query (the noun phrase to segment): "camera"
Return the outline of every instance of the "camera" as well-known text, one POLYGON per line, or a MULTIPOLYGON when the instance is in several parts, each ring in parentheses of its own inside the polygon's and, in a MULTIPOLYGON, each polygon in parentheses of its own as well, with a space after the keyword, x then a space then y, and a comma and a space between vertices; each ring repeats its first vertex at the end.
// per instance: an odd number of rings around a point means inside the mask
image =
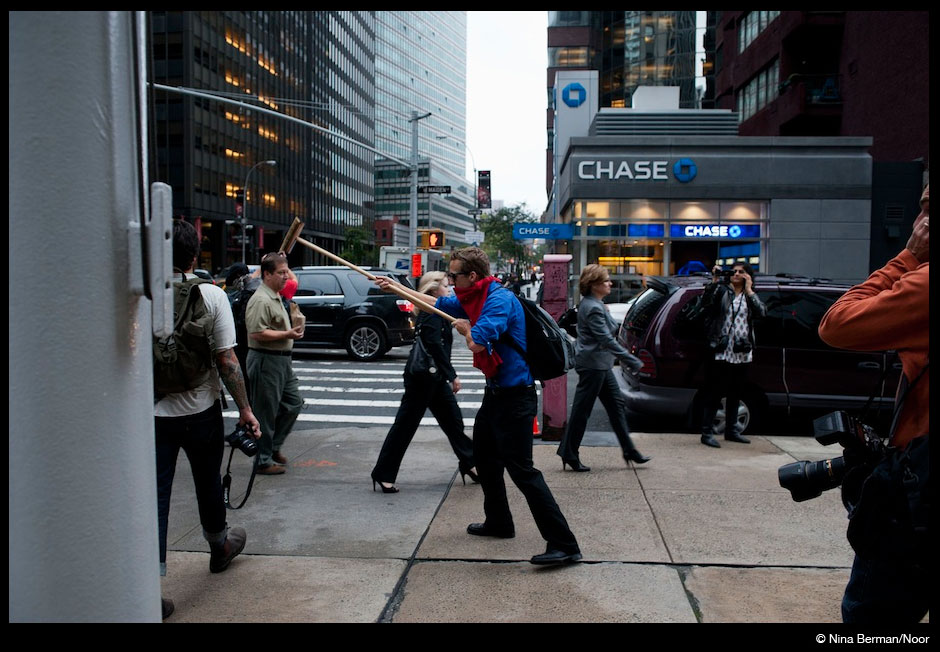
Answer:
POLYGON ((733 270, 721 270, 718 275, 718 279, 720 283, 729 284, 734 273, 733 270))
POLYGON ((869 426, 859 421, 843 411, 837 411, 815 419, 813 423, 816 440, 823 445, 838 443, 845 449, 843 456, 814 462, 800 461, 778 467, 778 479, 780 486, 790 491, 792 499, 797 503, 819 497, 823 492, 843 485, 843 501, 848 508, 850 502, 855 503, 861 492, 861 484, 873 468, 885 455, 885 445, 881 437, 869 426))
POLYGON ((746 338, 737 337, 734 341, 732 351, 736 353, 747 353, 752 350, 752 346, 749 340, 746 338))
POLYGON ((249 429, 245 426, 237 426, 233 432, 224 438, 233 448, 239 448, 243 453, 249 457, 255 456, 258 451, 258 444, 251 435, 249 429))

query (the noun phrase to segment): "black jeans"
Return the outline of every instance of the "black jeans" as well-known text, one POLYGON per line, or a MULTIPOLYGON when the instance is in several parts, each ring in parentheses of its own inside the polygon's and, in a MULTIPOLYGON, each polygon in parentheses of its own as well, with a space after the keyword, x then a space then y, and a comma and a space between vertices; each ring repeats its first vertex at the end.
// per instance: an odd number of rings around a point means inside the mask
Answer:
POLYGON ((427 377, 415 377, 405 379, 405 391, 393 424, 387 435, 372 474, 373 480, 394 483, 404 456, 425 413, 429 409, 446 436, 458 459, 460 472, 465 472, 475 467, 472 440, 465 434, 463 418, 450 384, 446 380, 427 377))
POLYGON ((570 554, 580 552, 578 544, 542 475, 533 465, 532 423, 537 411, 537 395, 534 387, 494 391, 487 387, 482 404, 476 416, 473 434, 474 453, 481 485, 484 493, 485 524, 499 530, 515 529, 509 506, 504 479, 504 471, 508 472, 512 481, 524 495, 541 535, 548 543, 549 547, 570 554))
POLYGON ((624 454, 627 454, 635 449, 630 437, 626 416, 626 406, 612 369, 604 370, 582 369, 578 370, 579 380, 573 402, 570 416, 565 434, 557 449, 557 453, 564 460, 578 460, 580 444, 583 438, 588 419, 592 411, 596 398, 600 399, 606 411, 612 427, 624 454))
POLYGON ((179 449, 183 449, 187 456, 192 472, 201 524, 205 534, 218 534, 226 529, 226 509, 224 503, 220 471, 224 449, 224 426, 220 404, 217 400, 212 407, 198 414, 179 417, 155 417, 155 425, 160 563, 166 564, 168 522, 171 494, 179 449))
POLYGON ((701 429, 703 435, 710 435, 721 434, 713 432, 713 422, 720 406, 721 398, 725 397, 725 436, 737 434, 737 413, 743 388, 746 382, 749 363, 732 364, 722 360, 711 360, 706 363, 705 377, 704 411, 701 429))

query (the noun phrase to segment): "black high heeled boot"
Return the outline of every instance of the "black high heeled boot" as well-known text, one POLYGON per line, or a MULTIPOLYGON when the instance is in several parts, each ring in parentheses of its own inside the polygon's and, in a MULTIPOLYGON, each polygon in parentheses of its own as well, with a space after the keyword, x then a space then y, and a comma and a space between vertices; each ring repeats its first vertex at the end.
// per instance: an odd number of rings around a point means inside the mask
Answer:
POLYGON ((637 464, 644 464, 652 459, 651 457, 641 454, 638 450, 634 448, 629 451, 630 452, 625 452, 623 456, 626 461, 631 461, 637 464))
POLYGON ((591 470, 590 467, 583 465, 578 459, 568 460, 563 459, 563 471, 566 465, 570 466, 572 471, 579 472, 588 472, 591 470))

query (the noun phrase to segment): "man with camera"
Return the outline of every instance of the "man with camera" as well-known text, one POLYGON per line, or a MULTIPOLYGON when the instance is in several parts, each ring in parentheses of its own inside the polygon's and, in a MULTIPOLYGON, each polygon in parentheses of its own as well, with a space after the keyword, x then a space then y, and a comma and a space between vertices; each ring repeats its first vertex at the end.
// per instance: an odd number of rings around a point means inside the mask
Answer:
POLYGON ((299 382, 292 369, 291 360, 293 341, 304 338, 304 325, 294 327, 279 293, 285 286, 291 274, 283 253, 268 253, 261 260, 261 284, 248 302, 245 315, 249 349, 246 361, 251 390, 251 403, 258 417, 262 433, 259 443, 259 455, 257 473, 263 475, 278 475, 286 472, 287 459, 280 451, 304 404, 299 388, 299 382))
POLYGON ((929 185, 924 188, 920 202, 921 208, 906 248, 864 282, 850 289, 829 309, 818 328, 821 339, 838 348, 867 351, 897 350, 904 370, 896 398, 894 418, 885 455, 860 486, 859 496, 852 495, 847 478, 843 488, 843 499, 850 508, 849 539, 857 553, 841 607, 845 623, 917 623, 928 613, 932 563, 927 551, 929 494, 929 203, 929 185))
MULTIPOLYGON (((246 534, 243 528, 228 528, 220 472, 224 448, 224 427, 220 399, 220 379, 229 390, 239 409, 239 426, 246 428, 253 438, 260 437, 259 424, 250 407, 239 363, 235 353, 235 328, 228 300, 223 290, 210 282, 195 285, 204 304, 212 330, 214 366, 202 382, 190 390, 154 397, 155 437, 157 473, 159 541, 161 576, 166 574, 168 518, 172 488, 178 454, 181 448, 185 451, 192 471, 203 535, 210 545, 210 571, 216 573, 224 571, 245 546, 246 534)), ((173 227, 173 266, 183 282, 194 278, 193 272, 199 251, 199 243, 195 228, 182 220, 175 220, 173 227)), ((173 609, 172 601, 163 599, 163 618, 168 617, 173 609)))
POLYGON ((752 361, 755 340, 753 322, 766 316, 766 308, 753 289, 753 269, 746 263, 735 263, 729 272, 723 272, 719 266, 714 266, 712 282, 706 288, 700 301, 706 308, 706 337, 710 358, 706 361, 705 386, 701 441, 704 445, 719 448, 713 423, 723 396, 725 399, 725 440, 745 444, 751 442, 740 433, 737 422, 737 413, 742 390, 746 382, 747 365, 752 361))

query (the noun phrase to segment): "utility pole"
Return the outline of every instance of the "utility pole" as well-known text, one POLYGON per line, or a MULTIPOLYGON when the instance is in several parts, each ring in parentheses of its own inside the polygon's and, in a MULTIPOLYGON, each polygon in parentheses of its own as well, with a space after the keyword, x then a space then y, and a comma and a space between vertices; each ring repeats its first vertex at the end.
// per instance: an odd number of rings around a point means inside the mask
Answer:
POLYGON ((417 223, 418 219, 417 196, 417 187, 419 170, 418 161, 418 121, 432 115, 430 112, 420 116, 418 115, 417 111, 412 111, 410 121, 412 128, 412 152, 410 209, 409 242, 410 255, 413 256, 417 253, 417 223))

